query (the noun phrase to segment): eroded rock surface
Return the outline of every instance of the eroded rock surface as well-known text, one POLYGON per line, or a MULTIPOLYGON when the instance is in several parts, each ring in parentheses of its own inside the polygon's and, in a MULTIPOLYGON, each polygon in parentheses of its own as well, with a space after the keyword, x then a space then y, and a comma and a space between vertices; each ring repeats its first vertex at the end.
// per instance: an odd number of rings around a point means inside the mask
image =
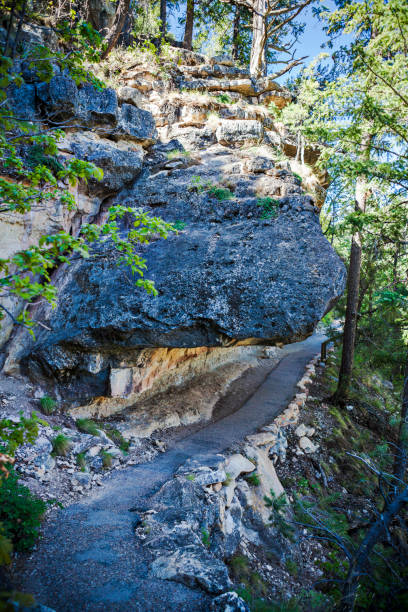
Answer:
POLYGON ((52 331, 40 332, 36 345, 28 357, 28 365, 56 378, 71 376, 106 376, 107 367, 116 367, 113 360, 124 362, 132 352, 149 347, 183 348, 228 346, 241 342, 268 344, 301 340, 309 335, 344 289, 345 268, 322 233, 316 211, 309 196, 303 194, 291 175, 276 171, 274 176, 241 171, 240 157, 217 146, 202 153, 195 166, 179 167, 159 174, 145 173, 130 190, 121 194, 123 201, 159 214, 168 221, 182 223, 183 230, 165 240, 154 241, 141 252, 146 259, 149 277, 154 281, 160 297, 154 299, 136 286, 126 267, 118 265, 108 246, 96 260, 78 262, 58 273, 59 305, 55 311, 47 310, 42 313, 42 320, 52 331), (260 197, 274 197, 275 207, 269 218, 260 204, 260 197))
MULTIPOLYGON (((119 95, 112 89, 97 90, 90 84, 77 85, 68 77, 58 73, 46 84, 29 85, 37 90, 34 112, 46 118, 69 118, 92 131, 72 130, 60 144, 61 155, 91 160, 105 171, 102 182, 91 181, 78 189, 79 209, 57 223, 75 235, 86 220, 103 218, 108 198, 162 217, 179 229, 166 240, 154 240, 139 249, 147 264, 147 276, 154 281, 159 295, 155 299, 136 286, 129 270, 119 263, 108 244, 101 248, 96 259, 76 262, 57 271, 58 306, 54 311, 41 304, 34 316, 50 329, 39 328, 35 345, 21 332, 11 344, 5 371, 13 374, 22 362, 34 380, 53 384, 57 396, 79 405, 97 400, 102 408, 106 397, 115 399, 119 408, 130 405, 137 395, 157 385, 145 352, 163 349, 179 351, 174 360, 182 370, 183 351, 221 348, 226 351, 239 344, 257 345, 293 342, 307 337, 344 290, 345 268, 322 233, 319 222, 319 190, 325 181, 295 161, 282 160, 282 150, 290 150, 290 137, 264 106, 272 101, 280 107, 290 101, 290 94, 268 78, 254 82, 227 58, 212 58, 182 52, 165 78, 155 66, 135 65, 123 74, 119 95)), ((41 226, 47 231, 51 223, 48 215, 41 226)), ((11 104, 17 105, 16 97, 10 96, 11 104)))

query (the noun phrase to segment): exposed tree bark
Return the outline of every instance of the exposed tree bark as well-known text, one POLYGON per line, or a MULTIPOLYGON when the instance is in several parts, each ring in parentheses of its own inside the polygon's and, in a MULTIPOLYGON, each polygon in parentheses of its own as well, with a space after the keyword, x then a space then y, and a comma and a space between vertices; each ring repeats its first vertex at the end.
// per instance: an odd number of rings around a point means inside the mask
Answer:
POLYGON ((131 0, 119 0, 116 11, 115 18, 113 25, 108 34, 107 39, 107 46, 104 52, 102 53, 101 58, 105 59, 112 50, 116 44, 123 29, 127 15, 128 16, 131 0))
POLYGON ((4 46, 3 53, 5 55, 7 55, 8 48, 10 39, 15 11, 17 2, 14 0, 11 6, 9 19, 7 28, 7 32, 4 46))
POLYGON ((82 8, 85 20, 91 23, 91 25, 103 35, 107 34, 113 26, 115 19, 115 5, 109 0, 88 0, 83 8, 82 8))
MULTIPOLYGON (((292 44, 281 46, 277 43, 271 43, 271 41, 276 41, 279 36, 279 32, 299 14, 304 8, 310 4, 313 0, 306 0, 298 3, 294 0, 290 0, 282 6, 281 0, 224 0, 222 1, 244 6, 252 12, 252 40, 250 60, 250 72, 253 77, 258 78, 266 74, 266 46, 269 39, 272 48, 278 51, 288 53, 292 44)), ((290 60, 286 63, 290 66, 276 74, 277 77, 283 74, 301 62, 301 60, 290 60)))
POLYGON ((241 14, 241 9, 239 5, 236 5, 235 10, 233 25, 232 49, 232 56, 234 60, 239 60, 239 33, 241 14))
POLYGON ((167 0, 160 0, 160 32, 162 37, 165 37, 167 29, 167 0))
POLYGON ((19 20, 13 43, 11 49, 11 57, 14 58, 22 28, 23 22, 25 17, 27 6, 27 0, 24 0, 21 7, 20 13, 19 20))
POLYGON ((127 48, 132 44, 133 40, 133 35, 132 31, 134 22, 133 15, 129 12, 125 20, 123 28, 121 32, 118 40, 118 44, 127 48))
POLYGON ((183 42, 183 46, 187 49, 192 50, 193 31, 194 23, 194 6, 195 0, 187 0, 186 15, 184 37, 183 42))
POLYGON ((398 515, 402 508, 408 501, 408 487, 404 487, 388 505, 386 509, 380 515, 377 521, 372 525, 358 549, 357 553, 351 562, 343 590, 342 597, 339 607, 339 612, 353 612, 360 577, 364 571, 368 558, 374 547, 382 536, 388 531, 389 526, 394 518, 398 515))
POLYGON ((357 321, 359 286, 362 251, 362 245, 360 232, 353 235, 352 240, 347 281, 347 302, 343 338, 342 358, 337 389, 333 399, 336 403, 343 404, 346 402, 350 385, 354 358, 354 353, 357 321))
POLYGON ((397 451, 395 456, 393 473, 395 477, 404 480, 407 465, 408 451, 408 357, 407 360, 404 375, 404 383, 402 399, 401 416, 398 439, 397 451))
POLYGON ((263 76, 265 69, 265 48, 267 40, 267 31, 266 16, 268 5, 267 0, 254 0, 253 4, 254 4, 252 20, 252 41, 250 59, 250 74, 257 78, 263 76))
MULTIPOLYGON (((347 301, 343 337, 342 356, 337 389, 332 399, 336 404, 343 405, 347 402, 353 367, 359 298, 360 277, 362 253, 362 240, 361 233, 358 231, 353 234, 352 239, 350 254, 349 266, 347 278, 347 301)), ((368 194, 366 177, 362 175, 356 179, 355 196, 355 211, 364 213, 368 194)), ((363 150, 362 159, 367 160, 369 157, 371 136, 367 135, 363 140, 363 150)))

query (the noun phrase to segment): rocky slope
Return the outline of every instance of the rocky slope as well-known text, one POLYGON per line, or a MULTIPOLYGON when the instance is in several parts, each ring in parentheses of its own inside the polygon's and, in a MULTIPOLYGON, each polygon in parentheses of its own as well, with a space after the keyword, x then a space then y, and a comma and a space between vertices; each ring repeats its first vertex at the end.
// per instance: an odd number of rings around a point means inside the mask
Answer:
MULTIPOLYGON (((148 266, 148 277, 154 280, 160 296, 153 298, 135 286, 126 269, 118 264, 106 244, 94 261, 79 261, 56 272, 55 281, 60 292, 56 311, 40 305, 34 316, 50 329, 40 329, 34 345, 24 332, 16 333, 9 344, 5 372, 14 374, 21 368, 70 406, 86 408, 76 414, 105 415, 131 405, 150 394, 231 363, 241 363, 233 378, 262 355, 255 345, 292 342, 307 337, 344 289, 345 269, 320 230, 318 214, 323 182, 311 168, 287 157, 297 152, 283 126, 274 121, 265 104, 284 105, 291 95, 267 78, 255 82, 227 58, 208 58, 179 50, 163 64, 138 64, 121 71, 119 89, 97 90, 87 83, 78 88, 69 77, 57 73, 49 84, 39 84, 27 74, 24 96, 9 92, 15 111, 30 117, 63 121, 68 125, 60 153, 92 161, 104 170, 104 180, 77 187, 78 209, 70 214, 52 205, 35 223, 24 218, 18 232, 4 220, 9 252, 33 241, 39 232, 60 226, 74 233, 89 219, 103 219, 106 208, 113 201, 141 208, 176 224, 180 232, 141 249, 148 266)), ((305 160, 311 164, 316 160, 316 151, 306 151, 305 160)))

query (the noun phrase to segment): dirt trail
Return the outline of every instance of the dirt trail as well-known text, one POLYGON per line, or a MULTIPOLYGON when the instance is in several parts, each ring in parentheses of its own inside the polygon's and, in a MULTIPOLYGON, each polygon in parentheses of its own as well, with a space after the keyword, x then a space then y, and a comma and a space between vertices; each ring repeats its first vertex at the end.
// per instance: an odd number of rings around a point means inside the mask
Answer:
MULTIPOLYGON (((28 559, 20 559, 16 578, 19 589, 34 594, 37 600, 59 612, 106 611, 139 612, 208 610, 210 600, 207 595, 173 582, 162 581, 149 576, 149 555, 134 538, 132 526, 134 515, 128 509, 142 504, 147 497, 173 475, 176 469, 190 457, 203 457, 222 451, 269 422, 285 408, 293 396, 296 384, 302 375, 306 364, 319 350, 323 337, 315 334, 306 341, 284 347, 284 357, 248 399, 234 412, 208 424, 198 431, 174 442, 172 448, 149 463, 127 468, 113 473, 102 488, 75 504, 52 515, 45 523, 42 537, 37 547, 28 559)), ((239 396, 239 384, 235 389, 235 397, 239 396)))

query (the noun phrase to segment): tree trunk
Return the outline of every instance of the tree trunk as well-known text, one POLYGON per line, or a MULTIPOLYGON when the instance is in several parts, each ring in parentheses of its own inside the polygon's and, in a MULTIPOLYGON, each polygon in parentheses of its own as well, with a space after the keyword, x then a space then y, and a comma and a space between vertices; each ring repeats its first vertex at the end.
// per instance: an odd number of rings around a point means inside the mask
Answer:
POLYGON ((394 466, 393 473, 395 477, 404 480, 405 473, 407 465, 408 449, 408 357, 407 359, 404 376, 404 384, 402 400, 401 415, 400 425, 399 427, 398 446, 394 462, 394 466))
MULTIPOLYGON (((342 356, 337 389, 331 400, 340 405, 344 405, 347 401, 351 380, 354 358, 354 354, 357 325, 357 319, 359 300, 359 290, 362 252, 362 238, 360 232, 355 232, 352 237, 349 265, 347 280, 347 301, 343 337, 342 356)), ((356 179, 355 196, 355 210, 358 212, 365 212, 367 196, 367 183, 365 175, 361 175, 356 179)), ((363 139, 363 152, 361 156, 362 161, 369 159, 371 136, 366 135, 363 139)))
POLYGON ((236 4, 233 25, 232 50, 232 56, 234 60, 239 60, 239 32, 241 13, 240 6, 236 4))
POLYGON ((347 302, 343 338, 342 357, 339 375, 338 386, 333 399, 337 403, 343 405, 346 403, 351 379, 354 357, 355 340, 356 334, 360 275, 362 250, 362 246, 360 233, 356 233, 352 238, 348 275, 347 278, 347 302))
POLYGON ((124 26, 126 18, 129 12, 130 4, 130 0, 119 0, 116 11, 115 18, 113 25, 107 36, 107 46, 105 50, 101 55, 101 59, 105 59, 115 46, 124 26))
POLYGON ((109 0, 88 0, 83 7, 84 19, 90 23, 97 30, 104 36, 106 36, 113 26, 115 19, 115 4, 109 0))
POLYGON ((165 37, 167 29, 167 0, 160 0, 160 33, 162 37, 165 37))
POLYGON ((192 50, 193 31, 194 21, 194 0, 187 0, 185 28, 183 43, 184 48, 192 50))
POLYGON ((250 60, 250 73, 252 77, 259 78, 264 75, 265 69, 265 48, 267 39, 266 20, 267 0, 254 0, 254 7, 252 21, 252 40, 250 60))

